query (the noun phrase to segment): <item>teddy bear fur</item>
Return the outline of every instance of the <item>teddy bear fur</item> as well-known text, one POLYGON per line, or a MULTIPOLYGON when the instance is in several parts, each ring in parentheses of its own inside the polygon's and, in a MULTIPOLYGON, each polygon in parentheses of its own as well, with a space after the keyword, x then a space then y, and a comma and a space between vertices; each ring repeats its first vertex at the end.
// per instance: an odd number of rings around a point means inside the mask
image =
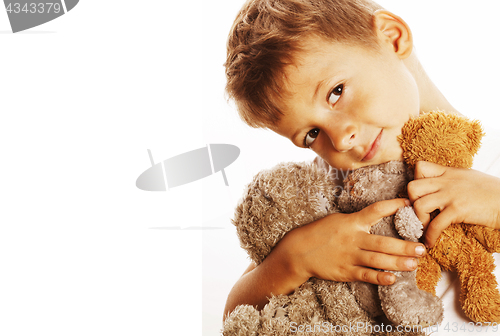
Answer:
MULTIPOLYGON (((243 197, 236 209, 233 223, 236 227, 241 247, 246 250, 251 260, 259 265, 287 232, 321 218, 329 214, 338 212, 336 205, 334 183, 325 171, 310 163, 283 163, 274 168, 260 172, 247 187, 243 197)), ((324 323, 342 326, 356 325, 373 326, 376 322, 358 304, 347 283, 328 281, 311 278, 289 295, 272 296, 269 302, 260 312, 251 306, 238 306, 225 320, 223 335, 227 336, 242 335, 292 335, 292 323, 302 326, 313 328, 324 323)), ((370 331, 348 329, 338 335, 372 335, 370 331)), ((329 335, 329 328, 326 333, 318 330, 318 334, 329 335)))
MULTIPOLYGON (((284 163, 258 174, 248 186, 236 210, 233 222, 236 226, 241 245, 256 264, 260 264, 287 232, 335 212, 354 212, 379 200, 394 198, 405 186, 409 179, 405 164, 399 160, 379 165, 361 168, 348 175, 343 186, 335 186, 335 181, 323 170, 314 165, 306 163, 284 163)), ((415 272, 396 272, 396 285, 379 287, 363 283, 343 283, 312 278, 289 295, 272 296, 269 303, 259 312, 250 306, 238 306, 226 319, 222 335, 293 335, 292 326, 317 327, 318 334, 353 335, 401 335, 396 331, 377 332, 375 317, 385 314, 394 325, 416 325, 427 326, 442 321, 442 304, 435 296, 416 288, 415 272), (364 328, 346 328, 353 325, 364 328)), ((372 233, 400 237, 394 227, 396 217, 404 236, 416 241, 422 232, 422 227, 411 207, 405 207, 395 216, 387 217, 373 227, 372 233)), ((423 334, 421 330, 411 334, 423 334)))
MULTIPOLYGON (((388 319, 396 325, 416 325, 429 326, 437 324, 443 320, 443 307, 440 299, 433 295, 418 288, 416 282, 416 271, 410 272, 392 272, 397 276, 394 284, 390 286, 376 286, 363 282, 351 282, 350 286, 361 306, 373 316, 381 315, 380 307, 388 319)), ((406 165, 401 161, 392 161, 388 163, 361 168, 354 171, 344 180, 344 189, 338 200, 339 210, 343 213, 351 213, 359 211, 375 202, 395 198, 403 191, 413 175, 406 165)), ((416 242, 422 234, 422 225, 411 207, 405 207, 398 210, 395 216, 385 217, 369 230, 373 234, 405 239, 416 242)))
MULTIPOLYGON (((495 266, 492 252, 500 252, 500 231, 481 226, 470 225, 465 223, 453 224, 443 231, 434 247, 420 261, 417 273, 417 282, 419 287, 433 294, 441 275, 441 269, 457 272, 460 283, 460 303, 464 313, 474 322, 500 322, 500 295, 495 277, 493 272, 495 266)), ((463 168, 471 168, 473 157, 477 152, 480 146, 480 141, 484 133, 479 121, 471 121, 466 118, 438 111, 425 114, 411 120, 405 124, 399 139, 403 150, 404 160, 412 168, 419 161, 427 161, 450 167, 463 168)))

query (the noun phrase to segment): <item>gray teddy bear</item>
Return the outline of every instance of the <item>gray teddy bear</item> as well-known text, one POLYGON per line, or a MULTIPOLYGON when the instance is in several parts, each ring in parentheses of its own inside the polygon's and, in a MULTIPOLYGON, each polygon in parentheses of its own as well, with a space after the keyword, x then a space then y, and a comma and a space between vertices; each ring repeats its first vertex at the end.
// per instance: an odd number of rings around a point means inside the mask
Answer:
MULTIPOLYGON (((268 304, 260 311, 249 305, 240 305, 226 318, 222 332, 223 336, 244 335, 293 335, 301 331, 311 335, 425 335, 424 331, 408 332, 398 332, 396 326, 427 326, 436 324, 442 320, 443 311, 442 304, 438 298, 417 288, 414 272, 393 272, 396 276, 396 283, 390 286, 377 286, 360 282, 345 283, 311 278, 289 295, 272 296, 268 304), (375 318, 385 315, 392 325, 380 324, 375 318)), ((282 163, 271 169, 260 172, 248 186, 235 212, 233 223, 236 227, 241 246, 256 264, 260 264, 287 232, 333 213, 350 213, 358 211, 377 201, 396 198, 411 179, 411 174, 402 161, 392 161, 380 165, 365 167, 350 172, 342 185, 337 185, 331 174, 312 163, 282 163)), ((417 241, 422 233, 422 226, 411 207, 403 207, 393 216, 386 217, 372 227, 371 233, 417 241)))

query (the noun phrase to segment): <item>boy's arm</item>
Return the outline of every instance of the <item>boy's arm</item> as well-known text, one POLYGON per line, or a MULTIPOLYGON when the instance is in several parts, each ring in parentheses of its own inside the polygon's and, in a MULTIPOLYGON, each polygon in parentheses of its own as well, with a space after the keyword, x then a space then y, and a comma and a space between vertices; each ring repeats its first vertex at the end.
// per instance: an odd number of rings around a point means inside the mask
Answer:
POLYGON ((422 256, 426 251, 422 244, 405 241, 399 239, 369 234, 370 228, 382 218, 393 214, 401 207, 405 206, 408 201, 397 199, 375 203, 357 213, 349 214, 332 214, 309 224, 295 229, 286 234, 262 263, 257 266, 252 264, 231 290, 226 303, 224 318, 238 305, 243 304, 253 305, 260 309, 266 304, 270 295, 288 294, 311 277, 337 281, 362 281, 382 285, 388 285, 394 283, 394 274, 375 270, 380 269, 399 271, 408 271, 416 268, 416 257, 422 256))
POLYGON ((237 305, 246 304, 254 306, 259 310, 263 308, 268 302, 268 298, 274 293, 277 295, 290 293, 308 279, 301 278, 298 274, 294 274, 291 265, 287 265, 285 262, 281 262, 278 248, 277 247, 258 267, 253 261, 232 288, 226 302, 224 313, 224 320, 234 309, 237 305))
POLYGON ((408 194, 413 204, 416 213, 426 229, 425 236, 426 246, 432 247, 443 230, 453 223, 465 223, 485 226, 495 229, 500 229, 500 179, 496 177, 474 170, 458 168, 451 168, 420 160, 415 167, 415 180, 410 182, 408 186, 408 194), (437 209, 441 212, 430 223, 430 214, 437 209))

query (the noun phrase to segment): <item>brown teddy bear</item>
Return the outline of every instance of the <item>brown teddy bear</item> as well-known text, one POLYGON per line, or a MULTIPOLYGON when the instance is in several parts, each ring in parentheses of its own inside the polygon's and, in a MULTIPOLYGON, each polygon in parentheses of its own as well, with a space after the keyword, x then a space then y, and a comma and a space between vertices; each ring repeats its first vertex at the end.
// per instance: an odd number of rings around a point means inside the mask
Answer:
MULTIPOLYGON (((465 314, 472 320, 476 322, 500 322, 500 294, 497 288, 497 282, 493 273, 494 263, 492 252, 500 252, 500 231, 480 226, 465 224, 453 224, 443 231, 434 247, 430 249, 425 257, 420 259, 417 275, 417 281, 419 288, 435 294, 435 289, 441 274, 441 269, 457 272, 460 282, 460 303, 465 314)), ((410 120, 403 128, 400 140, 404 155, 404 160, 410 167, 414 167, 417 161, 427 161, 450 167, 467 168, 472 167, 472 158, 478 151, 483 132, 479 122, 441 112, 431 112, 410 120)))
MULTIPOLYGON (((376 286, 363 282, 353 282, 349 283, 360 305, 372 316, 379 316, 383 314, 395 325, 420 325, 425 327, 441 323, 443 316, 443 307, 439 298, 419 289, 416 282, 416 271, 410 272, 393 272, 397 277, 395 283, 389 286, 376 286)), ((352 172, 344 181, 344 188, 338 200, 338 207, 341 213, 351 213, 359 211, 376 202, 396 198, 405 188, 409 181, 413 178, 413 174, 402 161, 392 161, 387 163, 360 168, 352 172)), ((422 223, 417 219, 412 207, 405 207, 398 210, 395 216, 384 217, 379 223, 371 227, 370 233, 414 241, 418 241, 422 233, 422 223)))
MULTIPOLYGON (((282 163, 271 169, 263 171, 256 175, 248 186, 235 212, 233 223, 236 227, 241 246, 256 264, 260 264, 287 232, 295 228, 312 222, 329 214, 337 212, 334 183, 325 171, 310 163, 282 163)), ((338 282, 310 279, 289 295, 272 296, 269 303, 259 312, 253 306, 240 305, 225 319, 223 336, 248 335, 292 335, 295 327, 297 331, 308 328, 313 331, 315 327, 319 329, 317 335, 331 335, 329 326, 345 326, 354 325, 373 326, 375 321, 360 307, 347 284, 338 282)), ((347 329, 342 335, 372 335, 369 331, 347 329)))
MULTIPOLYGON (((269 303, 259 312, 254 307, 246 305, 238 306, 225 320, 223 335, 293 335, 301 331, 311 335, 425 335, 421 329, 410 333, 406 330, 396 330, 396 325, 421 324, 434 324, 442 319, 442 305, 436 297, 418 289, 415 280, 415 272, 396 272, 397 284, 391 286, 380 286, 379 292, 374 285, 359 283, 358 285, 312 278, 295 290, 294 294, 272 296, 269 303), (379 324, 374 318, 382 313, 381 307, 395 326, 379 324)), ((409 180, 404 162, 393 161, 380 165, 361 168, 349 175, 344 186, 335 186, 335 182, 327 172, 309 163, 285 163, 259 173, 248 186, 236 210, 233 222, 236 226, 241 245, 255 263, 260 264, 286 233, 297 227, 307 224, 332 213, 339 212, 339 206, 347 211, 356 211, 355 207, 364 207, 378 200, 394 198, 409 180)), ((394 227, 394 218, 401 223, 406 235, 415 238, 422 234, 422 227, 411 207, 405 207, 395 216, 387 217, 372 228, 378 234, 399 236, 394 227), (413 220, 413 229, 404 224, 413 220)))

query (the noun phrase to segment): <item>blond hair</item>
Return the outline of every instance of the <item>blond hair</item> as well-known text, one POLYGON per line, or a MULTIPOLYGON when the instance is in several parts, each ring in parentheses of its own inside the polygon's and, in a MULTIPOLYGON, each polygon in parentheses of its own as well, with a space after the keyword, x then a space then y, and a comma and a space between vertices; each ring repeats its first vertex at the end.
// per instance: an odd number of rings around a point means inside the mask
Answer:
POLYGON ((332 41, 352 43, 372 47, 377 45, 373 13, 382 7, 370 0, 248 0, 239 12, 231 29, 227 44, 227 58, 225 64, 227 82, 226 89, 230 99, 234 99, 240 116, 249 126, 267 128, 277 125, 282 114, 278 106, 285 93, 285 67, 294 61, 293 57, 300 49, 301 42, 307 35, 315 35, 332 41))

